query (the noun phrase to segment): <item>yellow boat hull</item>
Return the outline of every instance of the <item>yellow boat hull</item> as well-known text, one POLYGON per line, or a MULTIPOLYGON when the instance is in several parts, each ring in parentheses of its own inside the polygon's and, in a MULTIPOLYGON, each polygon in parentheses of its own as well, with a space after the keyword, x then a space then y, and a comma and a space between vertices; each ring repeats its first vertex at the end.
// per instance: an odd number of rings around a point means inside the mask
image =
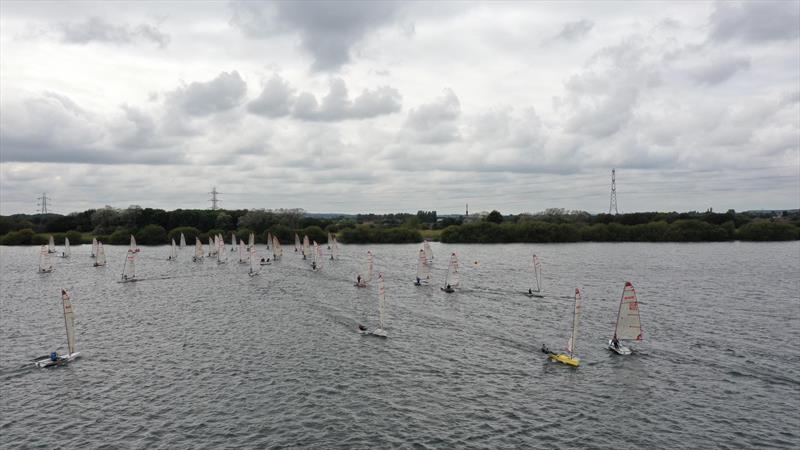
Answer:
POLYGON ((580 363, 580 359, 564 354, 551 354, 548 358, 553 361, 559 362, 573 367, 578 367, 580 363))

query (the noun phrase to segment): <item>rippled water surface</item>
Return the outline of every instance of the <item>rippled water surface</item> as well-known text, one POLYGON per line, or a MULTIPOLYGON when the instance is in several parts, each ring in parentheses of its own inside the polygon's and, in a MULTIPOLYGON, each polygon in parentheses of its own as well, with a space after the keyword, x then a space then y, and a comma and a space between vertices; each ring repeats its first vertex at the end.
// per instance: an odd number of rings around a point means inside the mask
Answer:
POLYGON ((342 246, 340 259, 315 272, 290 249, 279 263, 264 267, 260 277, 247 277, 247 264, 192 263, 187 248, 176 262, 167 262, 168 247, 142 247, 137 268, 140 283, 117 283, 126 248, 107 246, 109 267, 93 268, 89 245, 73 247, 71 259, 54 258, 54 273, 37 274, 37 247, 1 247, 0 358, 0 447, 216 448, 221 447, 481 447, 602 448, 747 446, 800 447, 800 297, 800 243, 786 243, 491 245, 434 245, 434 278, 443 281, 448 252, 456 250, 462 263, 462 290, 444 295, 437 286, 414 287, 417 245, 342 246), (623 283, 628 279, 638 291, 646 339, 629 358, 612 355, 604 347, 612 331, 623 283), (374 252, 376 270, 386 273, 388 340, 358 335, 356 325, 377 323, 377 288, 357 289, 352 283, 368 249, 374 252), (29 359, 66 346, 59 288, 72 292, 80 359, 67 366, 44 370, 30 367, 29 359), (539 347, 564 348, 571 322, 573 288, 584 289, 584 309, 577 349, 583 363, 578 370, 547 362, 539 347), (530 285, 530 255, 535 252, 541 257, 546 298, 532 299, 522 295, 530 285))

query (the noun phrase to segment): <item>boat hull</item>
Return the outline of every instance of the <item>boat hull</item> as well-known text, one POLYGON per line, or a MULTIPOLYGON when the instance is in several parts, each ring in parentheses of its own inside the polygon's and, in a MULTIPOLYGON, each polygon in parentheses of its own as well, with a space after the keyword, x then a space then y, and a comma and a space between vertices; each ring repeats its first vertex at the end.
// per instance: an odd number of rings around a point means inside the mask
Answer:
POLYGON ((525 293, 524 295, 531 298, 544 298, 544 296, 540 294, 534 293, 525 293))
POLYGON ((454 293, 455 291, 454 289, 450 288, 451 289, 444 288, 440 288, 443 292, 448 293, 454 293))
POLYGON ((578 358, 565 354, 550 354, 548 357, 549 360, 557 362, 573 367, 577 367, 580 365, 580 361, 578 358))
POLYGON ((76 352, 68 355, 59 355, 57 360, 53 361, 49 356, 41 358, 34 360, 34 364, 39 368, 43 368, 61 365, 64 365, 74 360, 80 356, 80 352, 76 352))
POLYGON ((609 340, 608 345, 608 349, 618 354, 623 356, 632 354, 633 352, 630 348, 622 345, 619 345, 616 347, 613 345, 612 340, 609 340))

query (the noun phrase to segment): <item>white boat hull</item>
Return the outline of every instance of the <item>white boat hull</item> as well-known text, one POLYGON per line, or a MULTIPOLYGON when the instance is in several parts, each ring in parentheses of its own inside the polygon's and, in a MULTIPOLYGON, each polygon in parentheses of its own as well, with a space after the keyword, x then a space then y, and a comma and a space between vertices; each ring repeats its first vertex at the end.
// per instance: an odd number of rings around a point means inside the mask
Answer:
POLYGON ((68 355, 59 355, 56 361, 54 361, 48 356, 40 358, 34 360, 34 364, 39 368, 43 368, 66 364, 72 361, 80 356, 80 352, 76 352, 68 355))
POLYGON ((620 355, 629 355, 633 353, 631 349, 628 347, 622 345, 614 346, 611 339, 610 341, 609 339, 608 345, 608 349, 620 355))

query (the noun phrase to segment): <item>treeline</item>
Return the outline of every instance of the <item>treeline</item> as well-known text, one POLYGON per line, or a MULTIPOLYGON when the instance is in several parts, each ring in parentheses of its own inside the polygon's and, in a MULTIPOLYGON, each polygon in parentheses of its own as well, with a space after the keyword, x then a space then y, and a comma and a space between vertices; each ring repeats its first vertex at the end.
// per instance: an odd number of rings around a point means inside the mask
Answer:
POLYGON ((551 209, 535 214, 503 215, 497 211, 467 216, 438 217, 435 211, 420 211, 416 214, 369 214, 347 217, 320 218, 308 216, 300 209, 263 210, 179 210, 170 211, 132 206, 125 209, 105 208, 64 215, 49 214, 0 216, 0 245, 37 245, 46 243, 51 233, 59 246, 67 236, 72 244, 89 243, 94 236, 108 244, 125 245, 133 234, 141 245, 162 245, 178 239, 182 232, 190 245, 196 237, 207 243, 208 237, 221 233, 229 244, 232 233, 239 240, 247 240, 250 233, 255 233, 257 243, 265 243, 268 232, 285 244, 293 244, 295 234, 322 243, 327 243, 329 233, 334 233, 342 243, 406 243, 421 242, 423 230, 430 237, 439 234, 442 242, 467 243, 617 241, 672 242, 744 240, 759 241, 800 240, 800 214, 797 210, 777 213, 698 212, 676 213, 648 212, 613 215, 551 209))
POLYGON ((639 213, 615 215, 603 214, 592 216, 583 212, 566 212, 562 211, 509 217, 505 218, 494 211, 484 219, 448 227, 441 232, 441 241, 451 243, 567 242, 591 241, 596 242, 700 242, 740 240, 761 241, 800 240, 800 217, 795 217, 763 218, 730 210, 723 214, 710 212, 702 213, 639 213))
POLYGON ((62 245, 66 236, 72 244, 90 243, 93 236, 107 244, 123 245, 128 243, 131 235, 135 235, 138 245, 161 245, 169 243, 172 238, 178 242, 181 232, 189 244, 193 243, 196 237, 205 243, 216 234, 222 234, 226 242, 230 242, 232 233, 239 240, 247 240, 250 233, 255 233, 257 243, 265 243, 269 232, 284 244, 293 244, 295 233, 301 238, 306 235, 314 242, 327 243, 328 233, 341 234, 338 238, 342 243, 363 242, 400 243, 405 242, 420 242, 422 238, 416 229, 395 225, 410 220, 416 228, 423 226, 414 214, 394 215, 384 217, 370 216, 378 222, 358 228, 358 221, 343 217, 323 219, 306 216, 304 210, 298 209, 264 210, 178 210, 170 211, 132 206, 126 209, 105 208, 64 215, 49 214, 0 216, 0 245, 37 245, 46 244, 50 235, 54 236, 56 244, 62 245))

